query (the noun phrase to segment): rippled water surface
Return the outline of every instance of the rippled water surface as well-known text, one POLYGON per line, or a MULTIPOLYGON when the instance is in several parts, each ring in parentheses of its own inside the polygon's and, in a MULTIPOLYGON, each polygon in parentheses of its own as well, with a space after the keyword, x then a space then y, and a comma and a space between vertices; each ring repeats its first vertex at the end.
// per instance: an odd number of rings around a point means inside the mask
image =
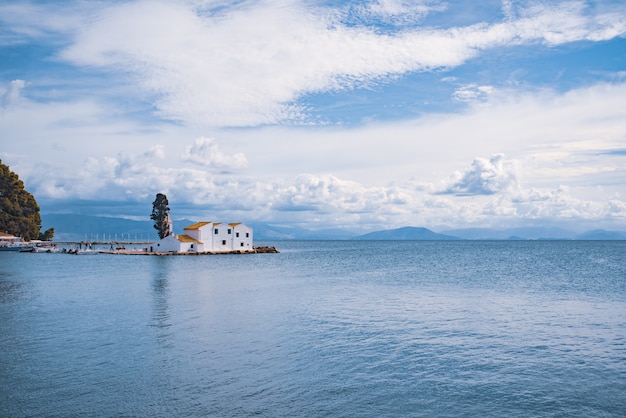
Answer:
POLYGON ((369 242, 337 241, 264 243, 278 246, 280 254, 173 257, 0 253, 0 416, 356 416, 626 416, 626 242, 369 242))

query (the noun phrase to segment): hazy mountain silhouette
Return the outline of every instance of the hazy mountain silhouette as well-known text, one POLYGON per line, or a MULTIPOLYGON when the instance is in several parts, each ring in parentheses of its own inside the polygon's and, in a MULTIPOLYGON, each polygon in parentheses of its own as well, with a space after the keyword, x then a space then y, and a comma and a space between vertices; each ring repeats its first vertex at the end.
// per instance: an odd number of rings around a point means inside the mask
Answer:
POLYGON ((420 227, 404 227, 395 229, 377 231, 354 237, 355 240, 458 240, 459 238, 454 236, 436 233, 426 228, 420 227))
MULTIPOLYGON (((361 234, 339 228, 335 229, 313 230, 288 226, 278 226, 268 223, 256 222, 246 223, 254 229, 254 240, 344 240, 348 239, 361 240, 525 240, 552 239, 579 240, 626 240, 626 232, 599 230, 578 233, 559 228, 551 227, 546 228, 536 227, 506 229, 500 230, 496 229, 480 228, 445 230, 439 233, 423 227, 406 227, 384 230, 361 234)), ((156 241, 158 236, 151 220, 134 220, 116 217, 107 217, 71 214, 41 214, 43 228, 55 227, 55 241, 77 241, 103 239, 156 241)), ((182 235, 184 227, 193 224, 196 220, 174 220, 174 232, 182 235)))

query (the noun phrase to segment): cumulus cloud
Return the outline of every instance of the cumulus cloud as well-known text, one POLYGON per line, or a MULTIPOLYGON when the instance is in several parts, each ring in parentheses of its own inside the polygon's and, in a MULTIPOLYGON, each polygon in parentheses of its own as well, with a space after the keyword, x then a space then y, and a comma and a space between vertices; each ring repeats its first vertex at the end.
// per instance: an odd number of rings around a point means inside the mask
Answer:
POLYGON ((4 89, 0 86, 0 109, 5 109, 10 107, 19 102, 21 98, 21 93, 26 85, 25 80, 14 80, 4 89))
MULTIPOLYGON (((188 123, 227 126, 249 126, 287 122, 304 123, 307 119, 306 109, 297 101, 305 95, 364 86, 407 73, 455 67, 491 47, 541 42, 552 45, 583 40, 603 40, 624 34, 626 27, 622 9, 597 15, 588 15, 580 2, 535 5, 515 10, 507 6, 507 19, 492 24, 482 23, 463 27, 439 28, 413 27, 402 31, 386 32, 364 25, 345 25, 339 11, 326 7, 312 7, 310 3, 297 1, 281 2, 242 2, 216 9, 212 3, 171 2, 138 0, 111 5, 102 9, 94 20, 77 31, 73 43, 60 54, 64 60, 77 65, 95 66, 133 73, 142 89, 155 95, 157 110, 162 117, 188 123)), ((369 12, 387 16, 427 13, 442 7, 434 2, 418 2, 410 6, 404 1, 381 0, 367 4, 369 12)))
POLYGON ((512 160, 505 160, 503 154, 496 154, 488 159, 482 158, 476 158, 468 169, 464 173, 456 172, 453 175, 449 185, 439 193, 444 194, 467 195, 490 195, 510 191, 519 187, 518 174, 518 163, 512 160))
POLYGON ((106 156, 99 158, 90 157, 83 164, 80 174, 81 180, 75 184, 73 192, 78 194, 79 198, 94 198, 92 197, 115 199, 136 199, 161 187, 170 187, 174 179, 169 174, 170 170, 160 168, 166 153, 162 145, 156 145, 140 154, 120 153, 116 156, 106 156))
POLYGON ((508 201, 508 205, 515 208, 518 219, 535 220, 554 220, 558 219, 562 221, 573 220, 588 221, 592 219, 603 219, 607 218, 609 205, 605 202, 596 202, 577 198, 572 196, 568 187, 562 186, 555 189, 534 189, 524 190, 512 196, 508 201))
POLYGON ((162 167, 165 156, 165 148, 161 145, 156 145, 139 154, 121 152, 114 156, 91 157, 87 158, 77 167, 63 167, 48 161, 36 167, 23 167, 25 175, 35 195, 42 198, 123 201, 129 200, 134 201, 141 199, 164 187, 174 187, 177 178, 170 174, 176 170, 162 167))
POLYGON ((320 176, 308 174, 304 174, 295 178, 292 184, 275 188, 274 208, 283 211, 293 211, 312 210, 329 213, 374 213, 383 207, 396 206, 405 206, 410 204, 411 198, 407 192, 398 187, 367 187, 356 182, 343 180, 331 175, 320 176))
POLYGON ((201 137, 196 139, 193 145, 187 146, 181 158, 182 162, 189 162, 206 167, 216 168, 229 170, 245 168, 248 164, 246 156, 242 153, 236 153, 232 155, 227 155, 220 151, 219 147, 214 139, 201 137))
POLYGON ((46 167, 38 168, 39 177, 33 177, 23 166, 17 165, 38 198, 52 198, 69 200, 131 202, 148 201, 158 192, 163 192, 179 207, 193 207, 192 218, 209 216, 213 219, 234 219, 297 224, 312 229, 335 227, 377 229, 410 225, 439 226, 511 226, 526 221, 543 220, 599 223, 612 222, 622 223, 626 216, 626 202, 617 197, 606 201, 594 201, 574 197, 571 190, 565 186, 554 189, 529 188, 524 190, 518 186, 515 162, 497 154, 488 159, 477 158, 464 173, 459 173, 443 193, 433 193, 422 187, 416 188, 412 181, 381 186, 373 186, 327 174, 301 174, 294 177, 272 178, 257 178, 216 173, 202 166, 198 168, 178 167, 169 164, 164 146, 154 146, 138 154, 127 153, 86 159, 79 169, 60 175, 57 166, 53 177, 46 167))
POLYGON ((478 101, 487 100, 490 94, 492 94, 495 90, 493 86, 482 86, 472 83, 473 84, 466 85, 459 88, 453 93, 453 97, 456 101, 463 102, 471 102, 478 101))
MULTIPOLYGON (((124 200, 150 198, 161 191, 199 211, 246 211, 245 219, 300 222, 314 228, 322 225, 380 227, 412 225, 487 225, 545 219, 601 222, 611 219, 622 229, 626 218, 623 199, 624 159, 624 116, 626 85, 619 82, 591 85, 561 94, 552 91, 492 92, 487 85, 471 84, 458 88, 456 99, 482 103, 456 115, 432 115, 406 122, 343 130, 315 130, 270 128, 261 130, 222 130, 219 134, 240 142, 247 155, 223 150, 214 139, 203 137, 188 145, 170 139, 206 135, 206 129, 192 130, 178 124, 128 123, 120 110, 87 100, 63 102, 30 102, 22 95, 25 82, 16 80, 2 89, 2 105, 19 104, 10 112, 0 112, 3 152, 27 154, 35 169, 17 171, 35 187, 36 197, 124 200), (456 168, 465 166, 476 155, 489 155, 498 150, 516 160, 499 157, 476 159, 465 172, 461 171, 441 187, 431 186, 456 168), (519 191, 520 175, 514 161, 523 161, 525 183, 535 188, 519 191), (167 142, 171 155, 160 145, 141 153, 141 145, 167 142), (401 181, 413 175, 419 182, 401 181), (246 171, 248 157, 255 162, 246 171), (571 186, 554 189, 559 182, 571 186), (393 179, 395 185, 379 185, 393 179), (58 164, 48 171, 45 164, 58 164)), ((357 51, 368 38, 375 56, 383 40, 390 42, 390 61, 371 58, 371 72, 357 72, 366 65, 356 60, 351 67, 343 64, 341 55, 321 69, 326 52, 322 50, 310 64, 310 84, 303 83, 305 71, 296 63, 292 75, 287 67, 293 62, 300 40, 293 44, 296 51, 285 50, 289 42, 268 46, 288 69, 270 67, 262 58, 271 51, 246 49, 250 30, 224 32, 222 39, 210 39, 207 46, 172 28, 157 41, 163 48, 160 54, 141 33, 128 39, 129 46, 121 46, 121 39, 106 48, 85 49, 83 64, 130 72, 142 80, 140 86, 162 97, 157 105, 163 112, 168 104, 186 121, 205 119, 206 108, 250 122, 250 111, 240 97, 225 94, 245 77, 245 92, 259 102, 258 115, 268 115, 266 103, 277 104, 274 121, 289 120, 283 104, 305 92, 346 88, 384 79, 387 72, 434 68, 446 61, 432 53, 431 67, 410 67, 426 59, 412 57, 409 44, 405 67, 391 65, 404 62, 395 56, 400 40, 415 41, 423 34, 449 36, 449 42, 461 42, 462 36, 449 29, 418 29, 386 34, 362 27, 348 27, 327 16, 327 26, 310 23, 301 30, 316 29, 306 44, 312 48, 316 34, 330 33, 326 40, 352 35, 357 51), (271 96, 255 95, 265 82, 276 84, 271 96), (205 67, 208 50, 213 52, 223 66, 205 67), (225 82, 224 95, 215 95, 203 104, 196 99, 207 96, 225 82), (236 50, 215 48, 240 35, 236 50), (236 67, 237 58, 252 67, 236 67), (170 57, 171 50, 179 60, 176 67, 170 57)), ((188 9, 188 16, 196 20, 200 36, 213 24, 227 28, 233 19, 255 16, 256 5, 243 10, 240 3, 224 4, 224 12, 206 13, 201 7, 188 9)), ((547 8, 524 14, 512 1, 506 26, 484 24, 458 29, 468 36, 523 27, 547 8)), ((79 34, 111 26, 112 20, 99 10, 91 27, 80 27, 79 34)), ((515 38, 510 42, 553 42, 539 36, 543 27, 537 27, 537 37, 515 38)), ((571 19, 571 27, 593 27, 592 18, 571 19)), ((96 38, 76 40, 72 48, 100 43, 96 38)), ((281 16, 300 11, 299 3, 291 3, 281 16)), ((265 38, 260 33, 257 46, 272 42, 272 32, 265 38)), ((125 2, 126 6, 141 8, 142 3, 125 2)), ((489 47, 476 39, 468 44, 489 47)), ((584 31, 576 33, 577 39, 590 34, 584 31)), ((156 4, 156 9, 167 9, 168 5, 156 4)), ((616 22, 606 12, 607 22, 616 22)), ((319 48, 334 49, 333 43, 319 48)))

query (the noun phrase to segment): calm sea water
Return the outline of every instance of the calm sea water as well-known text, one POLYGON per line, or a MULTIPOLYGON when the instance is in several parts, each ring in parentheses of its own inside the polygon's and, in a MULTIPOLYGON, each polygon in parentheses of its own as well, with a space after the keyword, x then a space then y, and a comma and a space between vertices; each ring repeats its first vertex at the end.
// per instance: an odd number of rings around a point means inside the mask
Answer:
POLYGON ((280 254, 173 257, 0 253, 0 416, 218 416, 393 417, 416 416, 626 416, 626 242, 333 242, 266 242, 279 248, 280 254))

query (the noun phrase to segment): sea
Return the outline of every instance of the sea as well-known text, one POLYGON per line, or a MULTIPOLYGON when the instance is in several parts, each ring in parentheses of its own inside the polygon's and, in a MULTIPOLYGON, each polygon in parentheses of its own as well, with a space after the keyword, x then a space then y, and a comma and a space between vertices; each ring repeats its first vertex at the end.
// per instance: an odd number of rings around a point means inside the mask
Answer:
POLYGON ((276 241, 256 244, 277 246, 279 254, 215 255, 195 256, 83 255, 0 252, 0 417, 558 417, 626 417, 626 241, 276 241))

